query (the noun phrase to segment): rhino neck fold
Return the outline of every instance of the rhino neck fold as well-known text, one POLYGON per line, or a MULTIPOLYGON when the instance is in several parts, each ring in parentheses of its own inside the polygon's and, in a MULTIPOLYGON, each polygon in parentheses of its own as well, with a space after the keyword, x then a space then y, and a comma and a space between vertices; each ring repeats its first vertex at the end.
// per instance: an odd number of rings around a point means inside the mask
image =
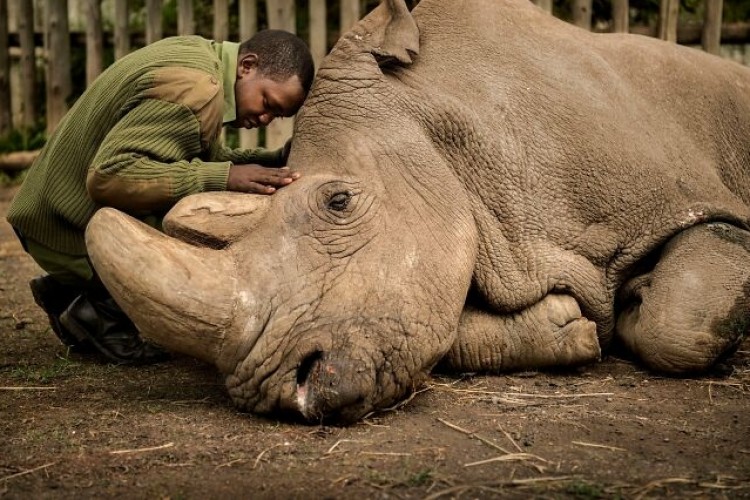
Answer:
POLYGON ((216 364, 219 358, 227 329, 232 320, 236 284, 234 263, 228 252, 195 247, 169 237, 125 214, 114 209, 104 208, 95 213, 86 231, 86 243, 92 262, 105 285, 118 303, 133 321, 144 338, 166 348, 216 364))

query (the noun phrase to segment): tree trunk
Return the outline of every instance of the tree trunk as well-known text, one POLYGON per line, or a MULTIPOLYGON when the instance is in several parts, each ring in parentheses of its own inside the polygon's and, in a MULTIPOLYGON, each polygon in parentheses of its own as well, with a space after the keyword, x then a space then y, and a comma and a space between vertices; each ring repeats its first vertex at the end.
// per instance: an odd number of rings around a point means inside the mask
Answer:
POLYGON ((114 38, 115 50, 115 59, 119 59, 130 53, 129 13, 128 4, 128 0, 115 0, 114 38))
POLYGON ((722 20, 722 14, 723 0, 706 0, 705 9, 705 16, 702 35, 702 47, 707 52, 716 55, 720 55, 721 28, 722 20))
POLYGON ((612 6, 613 12, 613 28, 616 33, 629 33, 629 0, 613 0, 612 6))
POLYGON ((51 134, 68 109, 67 101, 70 96, 72 87, 71 74, 71 53, 68 22, 68 0, 47 0, 45 4, 46 34, 45 38, 46 58, 46 78, 47 134, 51 134))
POLYGON ((194 11, 193 0, 178 0, 178 33, 181 35, 191 35, 195 33, 194 11))
POLYGON ((103 47, 104 43, 103 38, 102 23, 101 0, 86 0, 86 81, 89 86, 99 75, 102 71, 103 63, 103 47))
POLYGON ((326 4, 325 0, 310 0, 309 9, 309 26, 310 38, 309 43, 311 52, 315 63, 315 67, 318 68, 322 60, 328 52, 327 45, 326 4))
MULTIPOLYGON (((240 40, 243 42, 251 38, 257 31, 257 21, 258 15, 257 4, 257 0, 240 0, 239 7, 239 20, 240 40)), ((239 129, 239 140, 241 148, 256 148, 258 145, 258 129, 239 129)))
POLYGON ((36 121, 36 82, 37 78, 34 33, 34 20, 33 3, 29 1, 20 1, 18 5, 18 24, 20 51, 20 58, 21 84, 21 104, 20 102, 22 128, 32 128, 36 121))
POLYGON ((163 38, 162 19, 162 0, 146 0, 147 9, 146 30, 146 43, 150 44, 163 38))
POLYGON ((577 26, 589 31, 591 30, 592 4, 592 0, 574 0, 573 5, 573 23, 577 26))
POLYGON ((229 33, 229 23, 228 0, 213 0, 213 8, 214 12, 213 21, 213 36, 216 41, 224 41, 228 39, 229 33))
MULTIPOLYGON (((291 32, 296 32, 295 4, 294 0, 277 0, 273 2, 266 1, 268 22, 269 28, 285 30, 291 32)), ((270 149, 275 149, 283 146, 287 139, 292 136, 293 124, 293 119, 284 119, 276 118, 266 129, 266 147, 270 149)))
POLYGON ((541 8, 543 10, 551 14, 552 14, 553 10, 553 4, 552 0, 535 0, 535 4, 541 8))
POLYGON ((340 5, 340 36, 347 32, 360 18, 360 0, 341 0, 340 5))
POLYGON ((677 41, 677 28, 679 12, 679 0, 661 0, 660 5, 659 38, 666 41, 675 42, 677 41))
POLYGON ((6 134, 12 127, 10 89, 10 60, 8 46, 8 13, 7 0, 0 0, 0 135, 6 134))

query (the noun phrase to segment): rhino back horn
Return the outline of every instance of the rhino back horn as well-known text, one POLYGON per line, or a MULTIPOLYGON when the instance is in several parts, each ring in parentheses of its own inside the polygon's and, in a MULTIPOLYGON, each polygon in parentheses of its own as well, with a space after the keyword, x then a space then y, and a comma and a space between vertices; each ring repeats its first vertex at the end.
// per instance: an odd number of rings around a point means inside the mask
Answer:
POLYGON ((236 192, 211 192, 191 195, 182 199, 168 212, 163 221, 164 231, 169 235, 197 245, 215 248, 222 248, 247 235, 263 219, 270 205, 270 198, 265 195, 258 195, 236 192))

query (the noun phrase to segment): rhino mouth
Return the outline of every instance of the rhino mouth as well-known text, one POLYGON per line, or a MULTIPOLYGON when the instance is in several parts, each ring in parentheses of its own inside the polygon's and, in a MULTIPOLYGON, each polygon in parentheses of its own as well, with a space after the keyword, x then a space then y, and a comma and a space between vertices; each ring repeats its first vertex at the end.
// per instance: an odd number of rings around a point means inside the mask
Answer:
POLYGON ((276 316, 270 320, 251 352, 247 353, 227 378, 227 385, 230 395, 237 406, 253 413, 272 415, 300 423, 346 425, 353 423, 379 408, 383 408, 402 398, 407 390, 413 386, 413 372, 398 356, 405 354, 382 345, 381 340, 395 334, 390 330, 377 330, 381 335, 376 337, 371 324, 361 325, 362 318, 331 318, 322 321, 296 322, 293 318, 276 316))

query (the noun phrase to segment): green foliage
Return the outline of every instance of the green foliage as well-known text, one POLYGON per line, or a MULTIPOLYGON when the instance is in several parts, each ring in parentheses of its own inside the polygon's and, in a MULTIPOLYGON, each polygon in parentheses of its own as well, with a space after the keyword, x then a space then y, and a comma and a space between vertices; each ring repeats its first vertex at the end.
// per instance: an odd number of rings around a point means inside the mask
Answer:
POLYGON ((0 187, 4 187, 15 184, 15 179, 4 171, 0 171, 0 187))
POLYGON ((601 499, 614 500, 622 500, 624 497, 621 491, 612 491, 612 488, 605 488, 599 484, 578 479, 568 484, 566 488, 565 487, 566 498, 573 498, 579 500, 597 500, 601 499))
POLYGON ((46 384, 54 380, 67 378, 75 373, 76 369, 79 367, 79 363, 74 362, 66 358, 56 358, 55 361, 47 365, 29 365, 21 364, 15 367, 11 372, 11 377, 17 380, 29 383, 46 384))
POLYGON ((750 0, 724 0, 723 7, 723 22, 747 22, 750 18, 750 0))
POLYGON ((410 476, 406 481, 407 486, 416 487, 423 486, 429 483, 432 479, 433 474, 432 470, 428 469, 424 469, 410 476))
POLYGON ((40 123, 30 129, 12 129, 6 134, 0 137, 0 154, 16 151, 26 151, 40 149, 46 141, 45 127, 45 123, 40 123))
POLYGON ((25 169, 20 171, 11 173, 0 171, 0 187, 5 187, 10 186, 17 185, 21 184, 27 175, 28 169, 25 169))
POLYGON ((584 500, 591 500, 604 498, 604 492, 600 486, 580 480, 576 480, 567 486, 566 493, 570 494, 574 498, 584 500))

